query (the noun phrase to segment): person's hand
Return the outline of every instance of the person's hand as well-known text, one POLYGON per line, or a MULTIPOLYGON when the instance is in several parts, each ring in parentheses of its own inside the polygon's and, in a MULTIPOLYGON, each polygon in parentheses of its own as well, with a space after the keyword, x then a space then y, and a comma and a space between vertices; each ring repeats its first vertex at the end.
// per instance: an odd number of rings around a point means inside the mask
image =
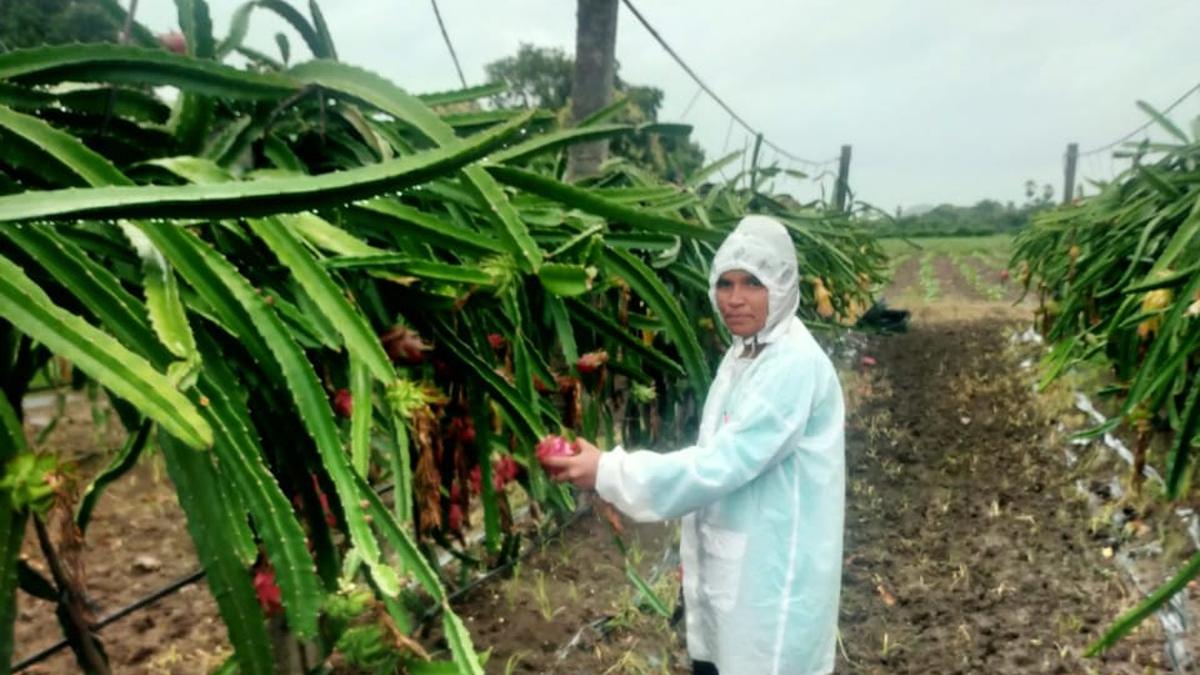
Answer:
POLYGON ((594 490, 601 452, 591 443, 584 439, 580 438, 574 441, 579 453, 567 456, 548 457, 541 462, 553 479, 562 482, 570 482, 580 488, 590 490, 594 490))

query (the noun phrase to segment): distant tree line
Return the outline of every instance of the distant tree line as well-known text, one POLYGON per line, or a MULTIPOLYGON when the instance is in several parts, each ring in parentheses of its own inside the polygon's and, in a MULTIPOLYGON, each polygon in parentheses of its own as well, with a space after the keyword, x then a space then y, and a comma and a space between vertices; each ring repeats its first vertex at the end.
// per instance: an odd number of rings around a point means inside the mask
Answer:
POLYGON ((1030 179, 1025 185, 1026 201, 1019 205, 1012 201, 1005 203, 987 198, 969 206, 945 204, 911 213, 906 213, 900 208, 894 216, 874 218, 874 230, 881 236, 923 237, 944 236, 979 236, 1000 233, 1012 233, 1024 227, 1034 213, 1054 205, 1054 187, 1048 184, 1040 186, 1030 179))
POLYGON ((112 0, 0 0, 0 52, 49 44, 62 44, 76 42, 114 42, 122 27, 115 18, 110 6, 112 0))

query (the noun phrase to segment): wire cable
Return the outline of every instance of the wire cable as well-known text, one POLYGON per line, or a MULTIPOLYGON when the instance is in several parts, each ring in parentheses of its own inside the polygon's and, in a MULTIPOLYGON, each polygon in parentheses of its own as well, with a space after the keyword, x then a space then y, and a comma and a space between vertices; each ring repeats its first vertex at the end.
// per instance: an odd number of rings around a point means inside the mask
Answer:
MULTIPOLYGON (((1087 156, 1108 150, 1128 140, 1148 128, 1157 121, 1152 118, 1127 134, 1108 144, 1080 153, 1080 156, 1087 156)), ((1165 109, 1160 112, 1164 117, 1181 104, 1188 98, 1195 93, 1200 90, 1200 83, 1198 83, 1178 98, 1165 109)))
POLYGON ((699 97, 703 92, 703 88, 699 87, 686 106, 683 112, 678 118, 681 122, 687 117, 699 97))
POLYGON ((728 151, 729 145, 731 140, 734 123, 734 118, 731 117, 728 124, 724 142, 722 148, 721 155, 724 156, 728 151))
POLYGON ((461 83, 464 89, 468 87, 455 50, 451 41, 439 10, 437 0, 431 0, 436 19, 445 43, 449 51, 461 83))
MULTIPOLYGON (((670 46, 629 0, 622 0, 626 6, 659 44, 694 81, 735 120, 752 136, 760 133, 734 111, 732 107, 714 92, 699 76, 670 46)), ((811 165, 820 164, 818 162, 800 157, 781 148, 764 137, 763 144, 795 162, 811 165)))

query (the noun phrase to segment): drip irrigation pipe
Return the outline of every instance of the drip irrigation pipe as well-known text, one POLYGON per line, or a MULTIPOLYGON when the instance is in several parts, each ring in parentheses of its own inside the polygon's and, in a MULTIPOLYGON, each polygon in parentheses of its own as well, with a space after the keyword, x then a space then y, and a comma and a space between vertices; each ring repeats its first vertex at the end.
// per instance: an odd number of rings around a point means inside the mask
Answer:
MULTIPOLYGON (((599 618, 586 623, 578 629, 568 641, 556 651, 556 659, 561 662, 568 657, 571 649, 578 645, 585 632, 589 630, 605 633, 608 625, 617 618, 617 614, 607 614, 599 618)), ((647 581, 651 586, 656 583, 665 571, 670 567, 678 564, 677 555, 678 549, 673 544, 666 547, 660 560, 651 571, 650 577, 647 581)), ((640 589, 633 599, 632 604, 636 607, 641 607, 643 594, 640 589)), ((669 619, 670 624, 673 628, 682 615, 677 607, 676 614, 669 619)))
MULTIPOLYGON (((125 617, 181 590, 185 587, 197 582, 205 576, 204 569, 198 569, 105 616, 88 628, 92 631, 96 632, 125 617)), ((547 534, 536 537, 532 546, 516 559, 492 570, 449 595, 447 600, 452 602, 496 576, 509 570, 547 542, 557 537, 567 528, 576 523, 583 514, 591 510, 590 503, 576 509, 567 520, 547 534)), ((24 659, 13 666, 12 672, 16 673, 45 660, 69 646, 67 638, 62 640, 24 659)), ((435 605, 427 608, 418 625, 418 630, 441 611, 441 605, 435 605)), ((394 489, 394 483, 387 483, 376 489, 377 494, 384 494, 394 489)))
MULTIPOLYGON (((163 598, 178 592, 183 588, 200 580, 205 574, 202 568, 180 578, 123 608, 107 615, 88 628, 93 632, 97 632, 114 622, 138 610, 146 607, 163 598)), ((14 665, 12 672, 17 672, 43 661, 69 645, 68 640, 64 639, 14 665)))
MULTIPOLYGON (((1185 600, 1186 590, 1174 596, 1163 606, 1154 612, 1165 635, 1164 650, 1175 673, 1186 673, 1193 659, 1185 641, 1192 623, 1185 600)), ((1113 432, 1108 432, 1100 439, 1076 439, 1071 441, 1071 445, 1088 446, 1094 445, 1110 450, 1129 467, 1134 466, 1134 456, 1125 445, 1113 432)), ((1128 579, 1142 596, 1151 591, 1146 589, 1134 566, 1134 558, 1129 551, 1122 551, 1117 556, 1117 560, 1128 579)), ((1096 409, 1086 394, 1076 390, 1074 408, 1086 415, 1097 425, 1102 425, 1109 420, 1096 409)), ((1189 509, 1180 509, 1175 512, 1184 522, 1195 546, 1200 550, 1200 539, 1197 535, 1196 514, 1189 509)), ((1044 341, 1031 329, 1024 334, 1014 334, 1013 341, 1041 346, 1044 341)), ((1161 476, 1153 467, 1145 466, 1142 474, 1159 485, 1163 483, 1161 476)), ((1067 466, 1073 465, 1078 459, 1072 451, 1066 450, 1067 466)), ((1078 480, 1075 488, 1084 495, 1090 495, 1091 491, 1078 480)), ((1120 482, 1114 477, 1112 492, 1114 497, 1120 496, 1120 482)))
MULTIPOLYGON (((592 510, 589 502, 577 508, 566 521, 561 523, 548 533, 536 537, 532 545, 524 552, 515 558, 477 577, 467 584, 447 595, 447 604, 451 604, 498 576, 505 574, 518 564, 526 560, 544 545, 560 536, 563 531, 577 523, 582 516, 592 510)), ((441 613, 443 605, 435 603, 427 607, 417 625, 416 631, 424 630, 429 622, 441 613)))

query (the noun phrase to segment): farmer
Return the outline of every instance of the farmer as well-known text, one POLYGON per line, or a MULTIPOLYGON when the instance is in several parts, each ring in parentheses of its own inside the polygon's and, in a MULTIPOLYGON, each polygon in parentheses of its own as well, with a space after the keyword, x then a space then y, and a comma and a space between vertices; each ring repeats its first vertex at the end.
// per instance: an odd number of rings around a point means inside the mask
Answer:
POLYGON ((697 444, 672 453, 615 449, 605 453, 581 439, 579 454, 545 460, 555 479, 593 490, 638 522, 682 518, 681 552, 688 646, 695 673, 730 675, 817 675, 833 671, 841 576, 844 499, 844 409, 840 384, 830 360, 795 314, 800 297, 794 244, 783 224, 764 216, 746 216, 720 246, 710 272, 710 298, 733 337, 706 398, 697 444))

